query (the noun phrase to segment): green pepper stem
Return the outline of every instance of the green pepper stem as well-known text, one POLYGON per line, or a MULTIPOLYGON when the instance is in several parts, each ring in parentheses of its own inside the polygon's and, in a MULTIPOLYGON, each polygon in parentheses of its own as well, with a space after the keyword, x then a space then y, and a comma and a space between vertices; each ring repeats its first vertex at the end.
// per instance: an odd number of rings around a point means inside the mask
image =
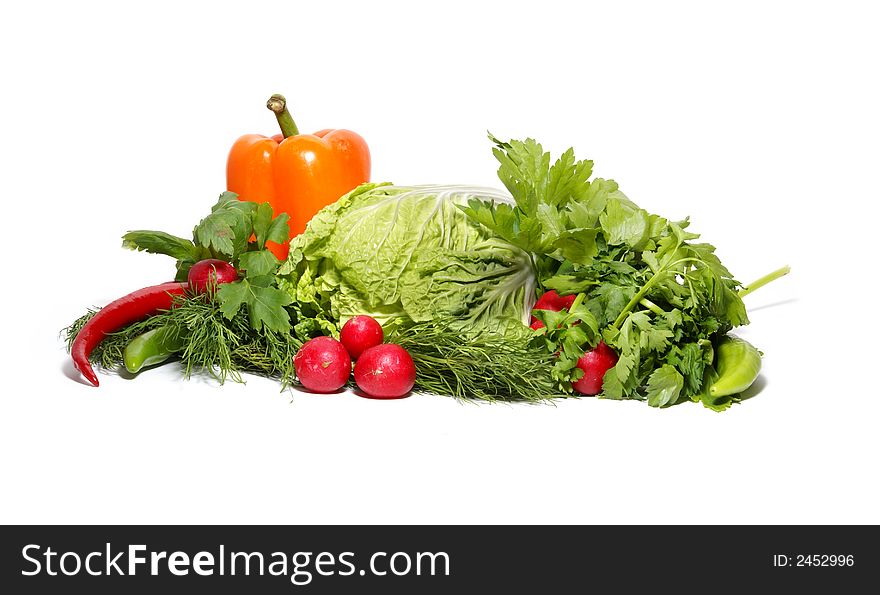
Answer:
POLYGON ((768 274, 745 286, 738 292, 739 297, 742 298, 754 291, 775 280, 786 275, 791 271, 790 266, 787 265, 768 274))
POLYGON ((296 124, 287 108, 287 103, 285 97, 279 94, 273 94, 267 102, 266 107, 274 113, 280 127, 283 137, 286 138, 299 134, 296 124))

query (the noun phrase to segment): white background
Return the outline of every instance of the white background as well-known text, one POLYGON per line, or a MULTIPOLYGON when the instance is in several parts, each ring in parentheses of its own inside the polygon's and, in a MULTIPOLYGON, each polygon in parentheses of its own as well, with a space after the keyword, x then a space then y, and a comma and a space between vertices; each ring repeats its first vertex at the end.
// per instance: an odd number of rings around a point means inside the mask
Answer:
POLYGON ((878 513, 877 231, 880 143, 877 16, 859 2, 640 3, 472 2, 251 3, 238 9, 224 4, 48 2, 6 5, 0 28, 4 89, 0 97, 4 270, 2 309, 0 443, 0 522, 46 523, 878 523, 878 513), (172 276, 171 259, 121 250, 120 235, 130 229, 160 229, 186 236, 224 188, 225 158, 239 134, 276 132, 264 100, 273 92, 286 93, 301 129, 351 127, 369 140, 375 181, 497 184, 486 129, 502 137, 534 136, 555 154, 571 145, 643 207, 675 219, 691 214, 694 226, 744 283, 788 262, 794 273, 747 298, 753 324, 741 332, 766 353, 761 393, 723 415, 689 404, 658 411, 640 403, 581 399, 550 406, 467 405, 442 397, 421 396, 393 402, 279 392, 278 383, 258 378, 221 387, 203 378, 183 383, 172 365, 132 379, 104 374, 98 390, 77 381, 57 333, 87 308, 172 276))

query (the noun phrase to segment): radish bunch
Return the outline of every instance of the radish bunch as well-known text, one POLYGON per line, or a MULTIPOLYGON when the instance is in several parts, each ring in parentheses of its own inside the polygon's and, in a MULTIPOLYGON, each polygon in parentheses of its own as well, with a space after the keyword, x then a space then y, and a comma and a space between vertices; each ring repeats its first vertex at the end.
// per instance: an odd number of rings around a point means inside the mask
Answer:
MULTIPOLYGON (((597 346, 583 353, 577 361, 577 367, 584 372, 582 377, 572 383, 572 388, 580 394, 591 396, 601 393, 605 373, 617 363, 619 357, 604 341, 600 341, 597 346)), ((533 313, 537 310, 544 310, 556 312, 569 311, 573 308, 577 295, 560 296, 555 290, 549 290, 543 294, 532 309, 533 313)), ((536 331, 545 327, 544 322, 532 315, 530 328, 536 331)), ((577 325, 577 320, 572 324, 577 325)))
POLYGON ((378 322, 370 316, 360 315, 347 321, 340 332, 340 340, 325 336, 313 338, 304 344, 294 357, 294 365, 298 379, 306 389, 319 393, 330 393, 340 390, 347 382, 352 372, 352 359, 356 360, 354 367, 354 379, 363 396, 380 399, 393 399, 408 396, 415 383, 416 373, 414 362, 406 350, 395 344, 383 344, 384 334, 378 322))

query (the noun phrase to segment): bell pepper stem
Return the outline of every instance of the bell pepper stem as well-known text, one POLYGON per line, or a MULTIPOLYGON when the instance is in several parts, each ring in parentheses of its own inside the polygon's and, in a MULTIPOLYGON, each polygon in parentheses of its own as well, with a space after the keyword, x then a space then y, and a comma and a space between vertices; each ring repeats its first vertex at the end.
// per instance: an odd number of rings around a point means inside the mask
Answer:
POLYGON ((275 115, 281 130, 283 137, 286 138, 299 134, 298 128, 287 107, 287 103, 285 97, 279 94, 273 94, 268 100, 266 105, 268 109, 272 111, 275 115))
POLYGON ((745 286, 738 293, 740 298, 744 297, 752 292, 777 279, 789 273, 791 268, 787 265, 768 274, 745 286))

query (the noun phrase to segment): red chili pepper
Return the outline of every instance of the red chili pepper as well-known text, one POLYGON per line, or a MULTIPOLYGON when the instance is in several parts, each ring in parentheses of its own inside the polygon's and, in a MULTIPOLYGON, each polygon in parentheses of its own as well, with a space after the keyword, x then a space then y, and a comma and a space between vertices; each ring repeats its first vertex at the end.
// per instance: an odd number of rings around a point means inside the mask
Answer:
POLYGON ((78 333, 71 347, 71 355, 75 366, 92 385, 99 386, 99 381, 89 361, 89 357, 93 349, 109 334, 127 325, 141 320, 161 310, 169 310, 172 306, 174 296, 184 294, 188 285, 177 282, 170 282, 141 289, 116 300, 104 307, 89 320, 78 333))

